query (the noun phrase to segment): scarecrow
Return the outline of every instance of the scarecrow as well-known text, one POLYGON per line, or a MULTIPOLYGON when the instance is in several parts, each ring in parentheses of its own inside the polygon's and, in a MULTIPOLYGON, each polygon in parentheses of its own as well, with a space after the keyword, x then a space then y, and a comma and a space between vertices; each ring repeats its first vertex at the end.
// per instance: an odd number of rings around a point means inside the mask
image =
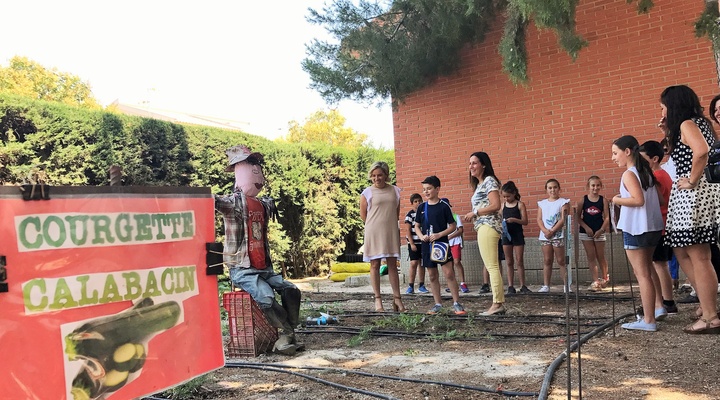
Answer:
POLYGON ((235 182, 233 194, 215 196, 215 207, 223 216, 225 228, 224 261, 228 267, 231 281, 237 286, 249 293, 259 306, 270 324, 279 329, 279 338, 274 345, 273 351, 286 355, 294 355, 296 351, 304 350, 304 345, 297 342, 294 332, 299 323, 301 292, 294 284, 285 280, 273 270, 268 239, 268 225, 270 218, 277 214, 273 199, 266 197, 257 197, 265 183, 263 168, 264 158, 262 154, 254 152, 244 145, 238 145, 226 150, 229 162, 225 172, 235 172, 235 182), (280 295, 281 305, 276 299, 276 293, 280 295))

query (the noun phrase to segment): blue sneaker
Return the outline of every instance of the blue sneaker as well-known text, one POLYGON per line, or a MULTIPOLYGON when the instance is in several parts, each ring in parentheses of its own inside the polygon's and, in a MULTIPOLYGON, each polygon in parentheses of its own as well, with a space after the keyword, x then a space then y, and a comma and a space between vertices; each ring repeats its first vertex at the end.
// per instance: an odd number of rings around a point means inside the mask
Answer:
POLYGON ((660 307, 660 308, 655 309, 654 313, 656 321, 661 321, 665 319, 668 315, 668 313, 664 307, 660 307))
POLYGON ((451 292, 450 288, 445 288, 445 292, 448 293, 450 293, 451 292))
POLYGON ((461 283, 460 285, 460 289, 462 292, 463 293, 469 293, 470 290, 469 289, 465 283, 461 283))
POLYGON ((429 290, 426 289, 424 285, 420 285, 418 288, 418 292, 423 293, 429 293, 429 290))
POLYGON ((405 293, 406 294, 414 294, 414 290, 413 287, 408 287, 405 293))
MULTIPOLYGON (((664 307, 662 307, 654 310, 654 314, 656 321, 663 321, 668 315, 669 314, 664 307)), ((637 320, 644 320, 644 310, 642 306, 641 306, 637 308, 636 316, 637 320)))
POLYGON ((455 315, 466 315, 467 313, 464 308, 460 303, 454 303, 453 307, 455 315))
POLYGON ((433 315, 439 313, 442 309, 442 305, 440 304, 435 304, 428 312, 427 310, 427 314, 433 315))
POLYGON ((639 330, 644 331, 653 332, 657 331, 657 324, 651 324, 647 323, 643 320, 638 320, 638 321, 622 324, 621 327, 625 329, 632 330, 639 330))

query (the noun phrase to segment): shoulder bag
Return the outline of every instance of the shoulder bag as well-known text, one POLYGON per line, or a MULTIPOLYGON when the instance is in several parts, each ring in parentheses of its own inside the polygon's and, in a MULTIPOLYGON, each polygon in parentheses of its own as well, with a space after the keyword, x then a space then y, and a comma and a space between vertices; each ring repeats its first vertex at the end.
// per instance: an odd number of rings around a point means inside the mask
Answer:
MULTIPOLYGON (((448 242, 437 242, 433 241, 430 246, 430 260, 434 262, 443 264, 447 262, 449 256, 450 250, 448 242)), ((432 234, 432 225, 429 225, 428 210, 428 204, 429 203, 425 202, 424 213, 425 219, 428 223, 429 227, 429 234, 432 234)))

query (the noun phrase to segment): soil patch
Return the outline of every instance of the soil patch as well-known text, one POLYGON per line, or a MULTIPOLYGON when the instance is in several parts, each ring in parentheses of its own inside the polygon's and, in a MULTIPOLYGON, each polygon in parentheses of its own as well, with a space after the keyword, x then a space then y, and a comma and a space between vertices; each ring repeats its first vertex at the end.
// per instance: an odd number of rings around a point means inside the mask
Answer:
MULTIPOLYGON (((469 293, 461 295, 461 301, 468 311, 468 316, 455 316, 450 311, 451 299, 444 296, 445 314, 431 316, 424 314, 434 303, 430 295, 402 295, 409 313, 373 313, 373 297, 369 287, 347 289, 340 283, 316 279, 297 282, 303 291, 303 316, 314 316, 323 311, 339 318, 339 324, 305 327, 297 333, 308 349, 292 357, 267 353, 253 358, 227 360, 229 366, 214 372, 193 399, 366 399, 377 398, 416 399, 472 399, 537 398, 550 364, 567 349, 568 320, 564 317, 569 310, 571 342, 577 340, 577 332, 587 334, 623 315, 630 321, 633 308, 640 305, 636 287, 632 297, 629 286, 616 288, 615 292, 594 293, 581 290, 576 301, 574 292, 567 300, 559 288, 548 294, 514 295, 506 298, 508 313, 502 316, 484 317, 477 315, 489 307, 492 296, 469 293)), ((566 399, 569 387, 574 398, 597 399, 720 399, 720 376, 714 355, 719 342, 717 335, 687 335, 681 331, 694 311, 694 305, 683 305, 679 312, 659 324, 659 331, 654 333, 627 331, 614 324, 592 337, 575 353, 558 367, 550 381, 550 399, 566 399)), ((389 287, 383 287, 387 308, 392 297, 389 287)))

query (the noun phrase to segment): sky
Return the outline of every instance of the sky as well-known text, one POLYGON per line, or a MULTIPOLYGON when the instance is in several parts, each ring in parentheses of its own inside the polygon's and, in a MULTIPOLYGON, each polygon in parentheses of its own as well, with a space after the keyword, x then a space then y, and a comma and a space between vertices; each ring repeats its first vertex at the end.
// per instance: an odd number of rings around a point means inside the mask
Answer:
MULTIPOLYGON (((126 104, 144 104, 149 107, 230 119, 248 123, 248 132, 272 139, 286 135, 289 121, 302 122, 315 111, 331 109, 316 92, 309 88, 311 78, 301 69, 301 60, 306 57, 305 46, 314 38, 326 38, 324 29, 306 21, 308 7, 322 9, 326 0, 211 0, 199 2, 156 0, 131 0, 120 2, 89 0, 25 0, 7 2, 2 6, 3 19, 0 38, 0 65, 6 67, 13 56, 24 56, 48 68, 76 75, 90 84, 94 95, 103 106, 117 100, 126 104)), ((388 103, 381 107, 345 101, 336 107, 347 120, 346 126, 367 135, 374 146, 393 147, 392 114, 388 103)))

